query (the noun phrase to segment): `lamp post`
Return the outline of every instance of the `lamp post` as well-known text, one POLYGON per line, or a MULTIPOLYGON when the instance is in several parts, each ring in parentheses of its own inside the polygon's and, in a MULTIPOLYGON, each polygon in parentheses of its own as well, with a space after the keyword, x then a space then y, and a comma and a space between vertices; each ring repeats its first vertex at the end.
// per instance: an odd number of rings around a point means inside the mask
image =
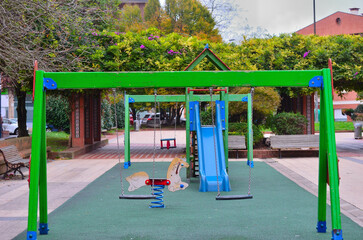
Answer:
POLYGON ((316 35, 316 21, 315 6, 315 0, 313 0, 313 12, 314 26, 314 35, 316 35))

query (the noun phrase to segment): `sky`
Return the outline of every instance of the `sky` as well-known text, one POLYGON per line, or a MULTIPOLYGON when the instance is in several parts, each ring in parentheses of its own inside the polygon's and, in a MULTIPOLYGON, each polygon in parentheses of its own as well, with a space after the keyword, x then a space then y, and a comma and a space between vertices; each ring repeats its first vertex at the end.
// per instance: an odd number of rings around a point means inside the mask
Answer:
MULTIPOLYGON (((267 30, 264 32, 273 35, 278 35, 281 33, 292 33, 313 23, 313 0, 227 0, 236 5, 239 9, 237 15, 233 20, 229 30, 234 33, 223 37, 226 38, 235 38, 244 32, 247 24, 250 26, 250 30, 254 31, 258 28, 267 30)), ((363 0, 315 0, 316 4, 316 21, 321 19, 338 11, 349 12, 349 8, 357 7, 360 8, 360 13, 363 13, 363 0)), ((165 0, 160 0, 161 4, 164 4, 165 0)))

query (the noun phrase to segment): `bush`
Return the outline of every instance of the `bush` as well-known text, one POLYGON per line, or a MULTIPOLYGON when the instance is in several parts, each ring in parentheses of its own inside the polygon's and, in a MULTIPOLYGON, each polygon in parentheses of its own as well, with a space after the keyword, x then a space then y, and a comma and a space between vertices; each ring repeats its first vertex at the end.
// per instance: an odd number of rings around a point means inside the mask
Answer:
POLYGON ((307 124, 307 120, 305 116, 304 116, 299 113, 284 112, 275 115, 268 120, 268 124, 271 129, 275 134, 280 135, 290 135, 303 134, 305 129, 306 129, 307 124))
MULTIPOLYGON (((363 121, 363 104, 359 104, 361 105, 358 105, 356 109, 353 111, 349 113, 352 115, 348 115, 352 118, 353 121, 363 121)), ((351 108, 350 110, 352 110, 351 108)))
MULTIPOLYGON (((228 130, 230 135, 245 135, 247 138, 248 127, 247 129, 247 124, 246 122, 242 122, 240 123, 229 123, 229 128, 228 130)), ((261 142, 261 141, 263 138, 263 134, 261 130, 258 126, 254 125, 253 126, 253 140, 254 144, 261 142)))
MULTIPOLYGON (((205 111, 201 111, 200 115, 201 119, 201 124, 204 125, 211 125, 213 124, 212 119, 211 112, 211 108, 209 108, 205 111)), ((215 110, 214 112, 214 118, 215 116, 215 110)))
POLYGON ((363 104, 359 104, 361 105, 358 105, 356 109, 353 111, 356 113, 363 113, 363 104))
POLYGON ((346 115, 351 117, 354 112, 354 110, 352 109, 345 109, 342 111, 343 115, 346 115))
POLYGON ((58 96, 50 95, 46 97, 46 113, 47 123, 52 125, 55 127, 54 128, 62 130, 68 133, 69 133, 70 127, 70 122, 69 118, 70 112, 69 103, 66 97, 62 96, 58 96))
POLYGON ((101 125, 102 129, 105 129, 110 130, 114 125, 115 127, 114 115, 114 111, 112 110, 112 106, 108 100, 104 99, 102 99, 101 104, 102 113, 101 114, 101 125))
MULTIPOLYGON (((107 100, 108 99, 103 99, 101 102, 101 110, 102 108, 101 117, 101 125, 102 129, 106 129, 109 130, 113 127, 115 126, 115 114, 114 105, 107 100)), ((120 101, 116 103, 117 118, 117 127, 120 128, 124 128, 125 123, 124 106, 123 101, 120 101)))

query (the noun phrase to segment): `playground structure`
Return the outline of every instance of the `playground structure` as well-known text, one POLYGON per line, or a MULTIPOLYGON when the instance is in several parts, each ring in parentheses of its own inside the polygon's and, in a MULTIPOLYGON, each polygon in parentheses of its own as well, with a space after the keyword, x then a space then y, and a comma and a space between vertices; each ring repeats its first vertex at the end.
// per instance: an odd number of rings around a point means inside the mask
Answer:
MULTIPOLYGON (((321 117, 320 134, 319 165, 318 222, 316 227, 318 232, 326 232, 326 206, 327 194, 326 185, 329 179, 332 225, 332 239, 336 240, 343 239, 342 235, 337 163, 332 100, 332 91, 330 69, 294 71, 253 71, 249 72, 239 71, 195 72, 188 71, 172 72, 120 72, 116 73, 90 72, 65 73, 61 72, 45 72, 38 69, 35 74, 33 135, 32 142, 32 159, 27 234, 27 239, 37 239, 37 220, 39 203, 39 234, 48 234, 47 184, 46 151, 46 129, 45 102, 46 90, 64 89, 133 88, 186 88, 186 109, 190 109, 193 105, 192 100, 201 101, 193 99, 199 97, 192 92, 188 92, 188 88, 223 87, 307 87, 320 88, 321 117)), ((130 161, 129 137, 125 136, 125 163, 130 161)), ((200 54, 212 59, 217 56, 208 52, 207 48, 200 54)), ((231 101, 231 97, 222 92, 218 100, 231 101)), ((224 150, 228 145, 228 131, 224 131, 224 150)), ((187 136, 195 126, 186 125, 187 136)), ((194 67, 201 59, 191 63, 188 67, 194 67)), ((225 107, 225 115, 228 116, 228 103, 225 107)), ((187 158, 190 158, 190 149, 187 147, 187 158)), ((193 121, 188 113, 187 122, 193 121)), ((217 65, 218 69, 223 70, 223 65, 217 65)), ((187 146, 190 146, 190 139, 187 137, 187 146)), ((228 118, 225 118, 225 125, 228 126, 228 118)), ((126 123, 125 130, 129 127, 129 123, 126 123)), ((125 106, 129 99, 125 97, 125 106)), ((200 129, 202 133, 209 131, 200 129)), ((224 153, 220 148, 219 153, 224 153)), ((221 148, 220 142, 217 147, 221 148)), ((220 121, 216 124, 222 125, 220 121)), ((127 114, 128 109, 124 109, 127 114)), ((219 129, 215 131, 222 132, 219 129)))
MULTIPOLYGON (((223 102, 223 118, 215 119, 222 121, 223 129, 222 134, 224 138, 220 140, 223 142, 222 151, 224 156, 218 157, 218 161, 224 161, 222 169, 228 169, 228 116, 228 102, 234 102, 238 101, 247 103, 247 127, 250 131, 247 137, 247 161, 253 168, 253 144, 252 121, 252 103, 251 94, 238 94, 228 95, 228 88, 220 89, 216 89, 219 94, 213 94, 211 98, 209 95, 194 95, 195 90, 201 90, 199 89, 192 89, 188 88, 186 91, 186 95, 159 95, 155 96, 149 95, 125 95, 125 113, 129 110, 129 103, 152 102, 154 101, 159 102, 185 102, 186 109, 191 108, 190 104, 195 105, 200 102, 210 102, 211 100, 215 102, 223 102)), ((196 132, 196 126, 201 125, 200 120, 198 120, 198 124, 196 125, 195 117, 200 114, 193 111, 186 111, 186 117, 187 121, 186 128, 186 159, 187 163, 192 165, 187 173, 187 178, 189 178, 193 175, 192 171, 197 171, 194 167, 196 163, 196 157, 191 157, 191 150, 189 146, 196 146, 192 144, 190 136, 192 131, 196 132)), ((125 114, 125 133, 124 147, 125 151, 124 156, 124 168, 131 166, 130 147, 130 123, 128 115, 125 114)), ((204 160, 209 159, 209 165, 214 164, 214 155, 210 156, 204 157, 202 144, 199 144, 201 149, 197 152, 202 154, 202 157, 199 157, 198 160, 204 162, 204 160)), ((202 141, 201 134, 197 134, 201 139, 198 141, 202 141)), ((202 191, 207 191, 204 187, 202 191)))

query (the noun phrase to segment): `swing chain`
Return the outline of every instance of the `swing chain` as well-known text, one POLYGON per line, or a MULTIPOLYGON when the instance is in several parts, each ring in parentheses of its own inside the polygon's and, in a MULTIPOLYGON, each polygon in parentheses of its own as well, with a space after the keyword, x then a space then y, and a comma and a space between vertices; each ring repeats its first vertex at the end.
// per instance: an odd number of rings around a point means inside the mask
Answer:
POLYGON ((218 190, 217 196, 220 196, 220 190, 219 181, 218 168, 217 155, 216 142, 215 125, 214 116, 213 101, 213 88, 211 87, 209 88, 210 92, 210 95, 211 99, 210 103, 212 119, 213 138, 214 145, 215 161, 216 170, 217 186, 217 192, 218 190))
POLYGON ((175 121, 174 125, 175 123, 174 132, 174 139, 176 139, 176 129, 177 123, 176 125, 177 119, 177 101, 175 104, 175 119, 174 123, 175 121))
MULTIPOLYGON (((153 141, 154 141, 153 148, 153 169, 152 186, 152 195, 154 195, 154 188, 155 170, 155 164, 156 146, 156 119, 157 105, 156 107, 157 99, 157 89, 154 89, 154 114, 155 112, 154 118, 154 122, 153 141)), ((160 122, 160 118, 159 116, 159 120, 160 122)), ((161 130, 160 133, 161 135, 161 130)), ((159 106, 160 108, 160 105, 159 106)))
MULTIPOLYGON (((119 143, 118 127, 116 126, 118 125, 117 116, 116 98, 116 90, 115 88, 113 89, 114 105, 115 117, 116 131, 117 149, 119 165, 120 165, 120 173, 121 191, 121 196, 125 195, 124 194, 124 187, 122 173, 121 155, 119 143)), ((126 95, 127 94, 123 95, 126 96, 126 95)))

